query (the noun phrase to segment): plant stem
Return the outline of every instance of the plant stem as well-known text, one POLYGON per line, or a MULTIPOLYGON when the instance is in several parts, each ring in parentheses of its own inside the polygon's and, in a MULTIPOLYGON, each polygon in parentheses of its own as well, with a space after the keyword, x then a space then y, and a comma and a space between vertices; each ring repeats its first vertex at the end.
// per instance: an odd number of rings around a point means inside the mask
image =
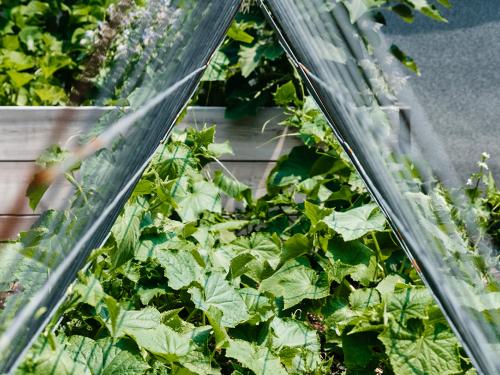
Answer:
POLYGON ((381 268, 383 272, 383 273, 384 278, 387 274, 387 271, 385 265, 384 261, 383 263, 381 248, 380 247, 374 231, 373 231, 370 233, 376 249, 376 253, 377 261, 378 264, 381 268))

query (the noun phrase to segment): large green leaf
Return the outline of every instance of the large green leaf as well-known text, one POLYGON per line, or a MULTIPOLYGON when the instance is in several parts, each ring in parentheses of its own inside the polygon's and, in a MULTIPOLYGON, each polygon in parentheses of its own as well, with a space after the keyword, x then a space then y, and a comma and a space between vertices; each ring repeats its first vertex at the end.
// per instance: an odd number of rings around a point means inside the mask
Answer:
POLYGON ((257 375, 286 375, 287 373, 281 364, 279 360, 268 348, 259 346, 242 340, 230 340, 226 352, 227 357, 236 359, 245 367, 253 371, 257 375))
POLYGON ((222 312, 221 324, 226 327, 235 327, 236 325, 245 321, 249 318, 246 305, 239 293, 226 281, 223 274, 216 272, 212 272, 206 276, 202 283, 201 287, 197 286, 191 287, 189 291, 192 300, 196 307, 204 311, 208 311, 212 305, 222 312))
POLYGON ((204 270, 202 268, 198 263, 192 254, 186 250, 181 250, 161 249, 156 252, 156 257, 160 264, 164 267, 165 275, 168 279, 168 285, 173 289, 177 290, 190 285, 193 281, 197 280, 204 270))
POLYGON ((273 186, 278 186, 282 187, 291 185, 301 181, 310 177, 310 171, 313 165, 318 158, 318 155, 311 149, 305 146, 299 146, 293 148, 289 154, 281 158, 278 164, 269 177, 269 183, 273 186))
POLYGON ((428 374, 456 374, 461 372, 460 361, 458 350, 458 343, 453 333, 443 324, 422 324, 419 320, 413 322, 407 328, 393 321, 385 331, 378 336, 385 346, 389 359, 395 373, 403 375, 428 374))
POLYGON ((132 330, 129 334, 136 341, 139 346, 156 355, 166 359, 169 361, 178 361, 183 357, 189 354, 193 345, 189 337, 180 334, 169 327, 162 324, 157 324, 154 329, 145 331, 132 330))
POLYGON ((117 317, 115 326, 113 327, 110 314, 105 310, 101 311, 101 315, 107 327, 114 337, 122 337, 128 335, 135 338, 137 336, 146 335, 157 327, 161 322, 161 315, 159 311, 152 307, 148 307, 141 310, 126 310, 120 309, 119 313, 117 317))
POLYGON ((272 341, 273 348, 279 351, 283 348, 287 347, 294 348, 299 348, 310 351, 319 355, 320 348, 320 344, 317 332, 309 327, 304 323, 290 318, 282 319, 275 317, 272 321, 270 325, 273 332, 272 341))
POLYGON ((75 335, 71 337, 63 344, 57 343, 56 347, 52 348, 44 337, 35 345, 38 355, 31 359, 32 370, 24 371, 23 366, 18 373, 22 374, 27 373, 62 375, 68 375, 72 374, 83 375, 125 375, 144 374, 150 367, 140 356, 137 350, 134 346, 122 340, 115 342, 110 338, 106 338, 95 341, 89 338, 75 335))
POLYGON ((413 318, 420 319, 425 319, 427 315, 427 310, 432 304, 433 300, 429 292, 424 288, 406 288, 408 289, 399 290, 395 292, 389 297, 386 309, 387 313, 392 314, 395 320, 396 320, 401 324, 405 324, 408 320, 413 318))
MULTIPOLYGON (((156 153, 151 162, 155 166, 155 170, 162 179, 172 179, 182 175, 192 168, 195 162, 191 149, 186 145, 176 142, 175 144, 171 143, 162 145, 156 153)), ((173 194, 175 197, 175 190, 173 194)))
POLYGON ((330 215, 324 218, 323 221, 326 225, 342 236, 345 241, 351 241, 359 238, 372 231, 382 231, 385 227, 385 218, 374 202, 366 205, 343 212, 334 212, 330 215))
POLYGON ((110 319, 106 320, 106 324, 115 337, 119 337, 128 336, 134 339, 139 346, 154 354, 172 361, 175 361, 189 353, 192 344, 190 338, 180 334, 162 323, 161 313, 157 309, 150 307, 141 310, 135 311, 120 310, 119 314, 116 320, 116 329, 112 329, 110 319))
POLYGON ((357 289, 352 292, 349 296, 349 302, 353 310, 358 311, 364 312, 368 308, 376 306, 381 302, 381 298, 379 293, 376 289, 370 288, 366 288, 364 289, 357 289))
POLYGON ((313 269, 296 260, 290 260, 283 265, 274 275, 262 281, 260 288, 261 291, 270 292, 277 298, 283 299, 285 310, 299 303, 305 299, 318 299, 323 298, 329 295, 329 283, 326 274, 322 273, 318 273, 313 269))
POLYGON ((220 213, 222 209, 220 193, 218 188, 213 183, 205 181, 194 182, 189 193, 181 200, 180 200, 176 209, 177 212, 183 221, 191 221, 196 220, 203 211, 208 211, 220 213))
POLYGON ((68 345, 66 350, 73 354, 74 361, 80 361, 85 363, 88 367, 92 375, 105 375, 120 374, 127 375, 142 374, 149 369, 149 365, 141 359, 137 351, 133 352, 133 347, 122 341, 116 344, 109 338, 102 339, 95 341, 89 338, 80 336, 72 336, 68 341, 68 345))
POLYGON ((305 254, 311 251, 313 247, 312 241, 305 235, 299 233, 294 235, 285 241, 281 257, 281 262, 283 263, 291 259, 293 259, 305 254))
POLYGON ((94 307, 95 307, 105 299, 107 295, 104 291, 102 286, 99 280, 94 275, 91 275, 84 277, 73 287, 73 292, 79 296, 81 302, 86 303, 94 307))
POLYGON ((377 338, 377 334, 373 332, 361 332, 363 333, 348 334, 342 335, 342 344, 344 355, 344 361, 346 366, 351 370, 362 370, 373 373, 378 362, 377 360, 380 356, 379 352, 381 348, 382 344, 377 338))
POLYGON ((329 240, 327 256, 330 262, 326 269, 330 277, 340 284, 344 278, 349 275, 356 281, 358 281, 363 285, 367 285, 376 278, 376 269, 377 265, 376 258, 372 250, 359 241, 354 241, 346 242, 329 240))
POLYGON ((238 291, 243 299, 247 307, 249 314, 249 318, 246 323, 253 324, 257 324, 266 321, 270 318, 275 314, 274 310, 274 306, 269 298, 258 292, 258 290, 251 288, 242 288, 238 291))
POLYGON ((8 71, 7 73, 10 78, 12 83, 13 83, 14 87, 19 88, 25 85, 34 79, 36 77, 32 74, 28 73, 19 72, 12 70, 13 71, 8 71))
POLYGON ((239 63, 243 77, 247 77, 251 75, 258 66, 260 62, 260 57, 258 53, 259 45, 260 44, 256 44, 250 47, 241 46, 239 54, 239 63))
POLYGON ((207 68, 202 79, 204 81, 223 81, 227 78, 228 68, 230 62, 226 55, 222 51, 217 51, 211 61, 209 66, 207 68))
POLYGON ((234 255, 233 263, 236 259, 236 257, 243 262, 242 264, 245 268, 241 273, 245 272, 250 277, 258 281, 270 273, 279 265, 281 252, 279 247, 271 238, 270 234, 260 233, 254 233, 248 237, 240 237, 225 247, 234 255))

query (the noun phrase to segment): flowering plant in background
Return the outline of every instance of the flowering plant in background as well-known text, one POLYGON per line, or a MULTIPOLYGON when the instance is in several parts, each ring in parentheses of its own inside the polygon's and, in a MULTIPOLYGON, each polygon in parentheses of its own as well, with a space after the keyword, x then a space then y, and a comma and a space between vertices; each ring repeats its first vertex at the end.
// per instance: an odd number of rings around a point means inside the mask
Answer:
POLYGON ((57 0, 53 1, 45 0, 0 0, 0 105, 65 105, 69 99, 69 92, 76 78, 84 68, 84 63, 90 54, 107 18, 107 10, 114 0, 97 0, 90 3, 82 0, 74 1, 57 0))

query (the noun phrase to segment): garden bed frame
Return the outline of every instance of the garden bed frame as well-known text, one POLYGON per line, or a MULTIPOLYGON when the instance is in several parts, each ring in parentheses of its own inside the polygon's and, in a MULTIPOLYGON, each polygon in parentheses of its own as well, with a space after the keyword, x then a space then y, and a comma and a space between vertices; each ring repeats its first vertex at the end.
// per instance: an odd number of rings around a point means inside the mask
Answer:
MULTIPOLYGON (((57 208, 62 205, 61 196, 67 196, 71 188, 68 184, 54 187, 53 192, 49 189, 36 211, 30 209, 27 198, 20 204, 14 204, 24 192, 32 177, 36 159, 44 149, 53 144, 57 143, 63 146, 74 140, 77 136, 92 128, 98 119, 111 108, 101 107, 1 107, 0 112, 0 193, 2 197, 0 201, 0 228, 15 217, 17 231, 28 229, 42 212, 49 208, 57 208)), ((285 134, 286 129, 278 123, 285 117, 281 108, 262 108, 256 117, 234 120, 224 118, 225 107, 190 107, 176 129, 191 127, 201 128, 205 125, 217 125, 216 142, 229 141, 234 151, 234 155, 227 155, 220 162, 240 181, 250 186, 257 197, 265 193, 265 178, 273 167, 280 156, 289 152, 291 148, 299 144, 298 140, 285 134)), ((215 162, 208 167, 214 170, 223 168, 215 162)))

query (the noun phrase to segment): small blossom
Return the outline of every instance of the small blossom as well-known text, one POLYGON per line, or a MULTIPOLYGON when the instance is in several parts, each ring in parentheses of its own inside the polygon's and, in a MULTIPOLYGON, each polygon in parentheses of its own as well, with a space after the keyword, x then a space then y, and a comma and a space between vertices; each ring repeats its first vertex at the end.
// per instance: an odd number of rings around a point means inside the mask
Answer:
POLYGON ((485 170, 489 170, 489 169, 488 165, 484 162, 481 161, 476 164, 481 168, 485 170))
POLYGON ((91 39, 93 39, 95 35, 95 31, 91 30, 86 30, 84 34, 84 38, 91 39))
POLYGON ((484 160, 488 160, 490 158, 490 154, 486 152, 483 152, 481 155, 484 160))
POLYGON ((473 183, 471 178, 468 178, 466 184, 468 186, 472 186, 473 184, 473 183))

